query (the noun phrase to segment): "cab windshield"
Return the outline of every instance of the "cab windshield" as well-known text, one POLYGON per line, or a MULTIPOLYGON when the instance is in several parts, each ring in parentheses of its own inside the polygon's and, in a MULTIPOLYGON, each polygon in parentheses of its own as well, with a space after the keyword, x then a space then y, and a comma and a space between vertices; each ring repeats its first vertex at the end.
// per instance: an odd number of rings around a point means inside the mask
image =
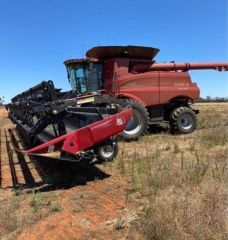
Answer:
POLYGON ((75 63, 67 67, 68 75, 69 82, 73 90, 77 91, 80 95, 81 94, 89 92, 95 92, 101 89, 102 81, 102 74, 103 72, 101 63, 87 62, 78 62, 80 63, 75 63))

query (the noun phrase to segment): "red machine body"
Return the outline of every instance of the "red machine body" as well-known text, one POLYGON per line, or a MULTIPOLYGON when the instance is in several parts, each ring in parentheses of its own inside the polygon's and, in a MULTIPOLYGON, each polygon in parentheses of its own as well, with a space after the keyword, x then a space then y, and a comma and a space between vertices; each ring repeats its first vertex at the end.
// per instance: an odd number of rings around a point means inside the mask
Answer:
POLYGON ((143 64, 141 63, 129 68, 129 66, 131 63, 130 59, 116 58, 117 59, 107 60, 105 64, 104 74, 104 78, 106 79, 104 88, 110 92, 116 97, 133 99, 141 104, 146 107, 158 105, 168 104, 172 99, 180 97, 181 98, 186 98, 190 100, 198 99, 200 94, 200 90, 196 83, 192 83, 189 73, 187 71, 167 70, 163 70, 165 65, 159 64, 152 64, 152 66, 146 68, 147 64, 143 64), (113 77, 115 73, 116 77, 113 77))

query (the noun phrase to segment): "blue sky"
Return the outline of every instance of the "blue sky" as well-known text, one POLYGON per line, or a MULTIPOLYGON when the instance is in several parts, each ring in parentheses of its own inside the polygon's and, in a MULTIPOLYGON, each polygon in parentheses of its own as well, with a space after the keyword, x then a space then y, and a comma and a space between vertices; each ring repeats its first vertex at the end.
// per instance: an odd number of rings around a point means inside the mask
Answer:
MULTIPOLYGON (((67 79, 63 60, 74 57, 83 57, 86 50, 97 45, 141 45, 159 47, 161 50, 156 60, 161 62, 166 61, 228 61, 228 4, 227 0, 216 1, 212 0, 162 0, 158 1, 146 0, 117 0, 113 1, 105 0, 12 0, 0 0, 0 96, 5 96, 7 101, 16 94, 44 80, 52 79, 56 86, 66 90, 70 89, 67 79)), ((228 72, 209 71, 191 71, 192 80, 200 86, 202 96, 228 96, 228 72)))

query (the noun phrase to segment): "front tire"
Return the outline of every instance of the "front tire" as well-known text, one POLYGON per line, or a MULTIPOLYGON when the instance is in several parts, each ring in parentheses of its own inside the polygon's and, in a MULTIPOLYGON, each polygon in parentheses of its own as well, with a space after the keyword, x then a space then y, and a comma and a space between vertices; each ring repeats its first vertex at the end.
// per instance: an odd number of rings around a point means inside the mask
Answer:
POLYGON ((128 141, 132 140, 136 140, 148 130, 148 126, 149 118, 148 113, 146 108, 139 103, 135 101, 131 100, 126 100, 127 104, 132 107, 132 112, 133 114, 127 125, 125 129, 121 134, 121 136, 124 140, 128 140, 128 141))
POLYGON ((170 116, 170 122, 169 120, 170 125, 170 129, 171 133, 181 133, 185 134, 193 132, 196 129, 197 125, 197 120, 195 112, 190 108, 188 107, 179 107, 175 109, 174 110, 170 116))

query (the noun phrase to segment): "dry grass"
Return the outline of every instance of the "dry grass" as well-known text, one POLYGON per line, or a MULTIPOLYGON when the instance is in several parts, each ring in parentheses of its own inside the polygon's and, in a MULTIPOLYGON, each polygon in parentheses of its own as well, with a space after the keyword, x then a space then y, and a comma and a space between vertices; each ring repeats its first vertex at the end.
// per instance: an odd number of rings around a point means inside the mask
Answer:
MULTIPOLYGON (((114 223, 115 235, 130 225, 128 235, 121 239, 179 240, 228 240, 228 139, 228 104, 199 104, 200 113, 198 130, 191 134, 174 136, 165 131, 161 133, 146 135, 137 142, 120 142, 120 149, 117 159, 101 167, 104 171, 116 176, 122 175, 129 180, 126 196, 126 200, 129 208, 129 221, 118 217, 114 223), (132 210, 137 213, 137 217, 132 217, 132 210)), ((20 192, 0 191, 0 237, 16 236, 22 231, 29 228, 51 214, 59 211, 64 212, 68 201, 75 203, 72 207, 74 215, 80 215, 88 206, 82 196, 73 188, 68 191, 76 191, 78 195, 66 194, 67 190, 28 194, 24 194, 20 192), (83 209, 78 205, 81 201, 86 205, 83 209), (73 195, 73 199, 69 199, 73 195)), ((110 191, 104 195, 104 208, 91 209, 93 215, 93 210, 99 215, 110 201, 110 191)), ((107 184, 107 189, 116 188, 113 184, 107 184)), ((94 201, 92 192, 87 201, 94 201)), ((81 189, 88 190, 86 185, 81 189)), ((79 177, 74 175, 74 180, 79 177)), ((73 226, 71 231, 76 231, 73 226)), ((120 201, 117 196, 116 202, 120 201)), ((106 184, 104 179, 102 185, 106 184)), ((118 237, 112 239, 120 239, 118 237)))
POLYGON ((23 194, 17 192, 17 193, 4 198, 0 199, 0 239, 2 237, 11 236, 12 234, 20 232, 25 226, 30 226, 41 219, 42 219, 57 211, 61 211, 61 207, 56 196, 52 193, 33 193, 30 195, 23 194))
POLYGON ((220 184, 208 181, 200 183, 197 187, 191 188, 192 187, 180 188, 170 187, 160 191, 158 195, 151 201, 144 214, 139 221, 135 223, 135 227, 141 231, 146 239, 206 239, 227 239, 226 227, 227 207, 227 196, 225 187, 220 184))
POLYGON ((130 193, 140 192, 140 197, 146 199, 148 203, 140 219, 133 224, 132 230, 136 229, 142 233, 144 239, 190 239, 194 240, 209 239, 223 240, 228 239, 228 150, 228 144, 227 140, 228 136, 227 128, 228 124, 228 104, 211 104, 209 105, 199 105, 200 112, 199 119, 199 129, 192 134, 179 136, 173 136, 168 133, 164 133, 144 136, 140 141, 133 143, 122 143, 121 149, 116 166, 119 170, 121 174, 129 176, 129 188, 130 193))

